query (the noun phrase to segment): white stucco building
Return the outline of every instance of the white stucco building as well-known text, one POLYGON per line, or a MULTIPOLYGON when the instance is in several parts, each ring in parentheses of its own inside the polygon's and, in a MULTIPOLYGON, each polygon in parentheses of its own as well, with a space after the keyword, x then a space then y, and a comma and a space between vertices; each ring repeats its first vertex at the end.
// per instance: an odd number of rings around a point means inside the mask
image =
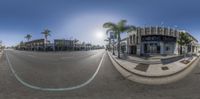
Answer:
POLYGON ((154 26, 150 26, 148 27, 137 27, 136 31, 135 31, 128 33, 127 44, 127 49, 129 54, 137 55, 141 56, 142 55, 164 55, 179 54, 180 52, 180 47, 177 42, 177 41, 179 38, 179 34, 182 32, 184 32, 193 40, 191 44, 187 46, 186 51, 192 53, 197 53, 198 51, 198 46, 197 48, 198 41, 191 35, 188 32, 179 30, 177 29, 166 27, 154 26))

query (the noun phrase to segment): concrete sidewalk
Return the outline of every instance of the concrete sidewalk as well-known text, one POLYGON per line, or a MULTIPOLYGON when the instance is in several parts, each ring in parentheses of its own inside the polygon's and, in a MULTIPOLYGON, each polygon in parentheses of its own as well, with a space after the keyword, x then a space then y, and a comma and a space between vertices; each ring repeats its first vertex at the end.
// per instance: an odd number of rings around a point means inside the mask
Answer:
POLYGON ((3 51, 0 51, 0 59, 2 57, 3 51))
POLYGON ((127 56, 127 59, 126 60, 130 62, 137 63, 143 63, 144 61, 149 64, 160 64, 161 63, 161 59, 147 59, 141 58, 137 56, 127 56))
MULTIPOLYGON (((177 56, 179 55, 170 55, 164 56, 160 55, 154 56, 146 56, 148 57, 133 55, 129 55, 126 53, 120 53, 121 57, 121 59, 126 60, 130 62, 137 63, 144 63, 144 62, 148 64, 164 64, 165 62, 161 60, 169 59, 167 58, 172 58, 177 56)), ((117 55, 117 53, 115 50, 115 55, 117 55)))
POLYGON ((177 81, 183 78, 191 72, 198 62, 200 60, 199 57, 195 56, 191 57, 189 57, 185 60, 190 60, 190 62, 186 64, 185 64, 181 62, 183 59, 167 64, 156 64, 140 63, 135 63, 122 59, 118 59, 118 57, 109 52, 108 53, 108 54, 113 64, 120 73, 126 78, 132 81, 145 84, 151 84, 155 85, 160 84, 165 84, 177 81))
POLYGON ((130 60, 126 60, 117 58, 117 56, 113 55, 111 54, 113 53, 108 52, 111 57, 121 66, 125 69, 129 71, 130 72, 143 76, 152 77, 158 77, 171 75, 181 71, 185 69, 197 59, 197 57, 195 56, 186 58, 186 60, 190 59, 190 62, 187 64, 186 64, 179 62, 185 59, 181 59, 175 62, 173 62, 168 64, 164 64, 164 65, 160 63, 161 64, 149 64, 149 63, 145 61, 145 64, 144 62, 142 63, 138 63, 130 62, 130 60))

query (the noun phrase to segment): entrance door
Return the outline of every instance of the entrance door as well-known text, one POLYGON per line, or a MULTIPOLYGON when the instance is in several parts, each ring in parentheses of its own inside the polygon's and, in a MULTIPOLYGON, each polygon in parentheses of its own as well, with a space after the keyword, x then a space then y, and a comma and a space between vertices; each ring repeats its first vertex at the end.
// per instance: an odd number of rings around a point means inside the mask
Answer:
POLYGON ((146 43, 144 45, 144 52, 145 54, 150 53, 150 50, 149 45, 150 44, 146 43))
POLYGON ((150 53, 155 54, 158 52, 157 47, 158 47, 157 43, 150 43, 150 49, 151 47, 150 52, 150 53))
POLYGON ((160 53, 160 45, 157 43, 145 43, 144 46, 144 53, 147 54, 156 54, 160 53))
POLYGON ((160 45, 158 45, 157 48, 157 53, 160 54, 160 45))
POLYGON ((136 54, 136 46, 131 46, 131 54, 136 54))

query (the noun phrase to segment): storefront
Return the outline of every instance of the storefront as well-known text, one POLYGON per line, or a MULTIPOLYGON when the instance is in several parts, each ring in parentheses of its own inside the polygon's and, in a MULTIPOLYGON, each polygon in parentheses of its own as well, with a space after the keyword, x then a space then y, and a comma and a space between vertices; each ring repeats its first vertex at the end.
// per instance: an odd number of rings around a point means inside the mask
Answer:
POLYGON ((142 36, 141 41, 141 54, 148 55, 163 54, 163 55, 166 54, 174 54, 174 53, 176 46, 176 37, 173 37, 161 35, 150 35, 146 36, 142 36))
POLYGON ((139 55, 137 56, 146 55, 171 55, 175 54, 177 55, 181 53, 180 45, 176 42, 179 38, 181 32, 183 32, 187 34, 192 40, 192 42, 190 45, 189 44, 185 50, 189 50, 187 52, 195 53, 199 52, 197 50, 197 46, 198 40, 197 40, 191 35, 187 32, 182 30, 178 30, 173 28, 168 27, 154 26, 151 26, 147 27, 137 27, 136 31, 131 31, 133 32, 128 33, 128 40, 127 38, 128 46, 128 53, 132 55, 139 55))

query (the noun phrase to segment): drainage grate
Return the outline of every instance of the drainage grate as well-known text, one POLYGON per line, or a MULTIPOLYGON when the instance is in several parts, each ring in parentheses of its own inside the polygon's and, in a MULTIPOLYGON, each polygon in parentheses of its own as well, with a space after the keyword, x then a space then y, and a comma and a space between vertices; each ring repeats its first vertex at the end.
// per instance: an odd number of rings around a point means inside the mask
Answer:
POLYGON ((146 72, 149 66, 149 64, 140 63, 134 68, 137 70, 141 71, 146 72))
POLYGON ((162 70, 169 70, 169 68, 167 67, 162 67, 162 70))

